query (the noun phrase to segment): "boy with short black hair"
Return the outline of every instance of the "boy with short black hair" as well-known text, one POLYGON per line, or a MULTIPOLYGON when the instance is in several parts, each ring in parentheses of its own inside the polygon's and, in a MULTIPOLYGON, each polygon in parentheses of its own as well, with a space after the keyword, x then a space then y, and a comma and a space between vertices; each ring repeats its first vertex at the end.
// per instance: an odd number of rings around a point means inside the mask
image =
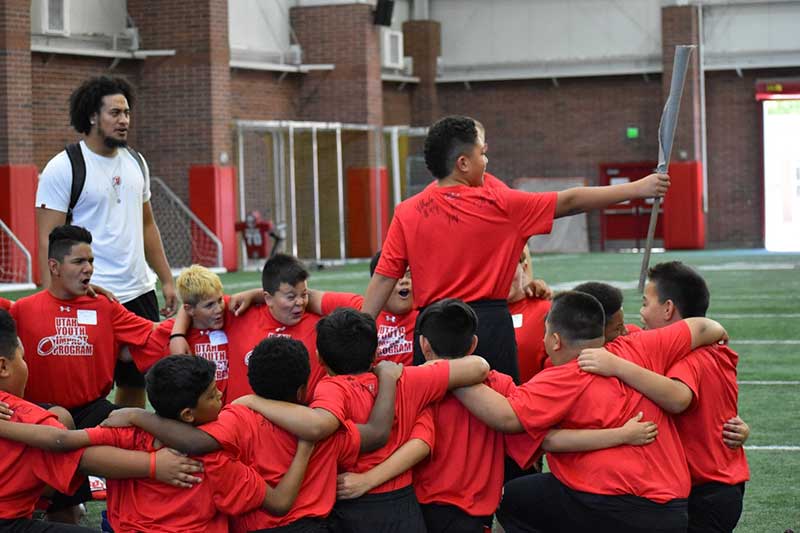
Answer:
MULTIPOLYGON (((507 483, 497 517, 508 531, 535 529, 581 531, 686 531, 686 513, 690 482, 681 444, 672 421, 658 406, 638 392, 614 379, 602 378, 581 371, 576 360, 582 349, 604 346, 604 312, 598 300, 585 293, 570 291, 555 296, 546 324, 545 345, 553 365, 519 387, 507 399, 483 385, 460 390, 455 393, 473 414, 495 429, 511 433, 524 432, 532 442, 515 448, 514 438, 507 439, 511 453, 524 462, 531 462, 538 454, 538 447, 551 427, 587 428, 612 427, 644 410, 658 424, 659 436, 652 444, 634 450, 626 446, 576 453, 554 453, 547 456, 551 473, 523 477, 507 483)), ((690 318, 662 330, 621 337, 608 345, 625 357, 664 370, 695 347, 728 338, 724 329, 714 321, 702 318, 690 318)))
POLYGON ((623 295, 621 290, 607 283, 590 281, 577 285, 572 290, 586 293, 595 297, 602 305, 605 317, 605 327, 604 334, 606 342, 610 342, 620 335, 626 335, 630 332, 624 322, 623 295))
MULTIPOLYGON (((614 376, 647 395, 672 414, 683 413, 674 419, 686 452, 692 487, 689 499, 689 532, 728 532, 734 529, 741 514, 745 483, 749 478, 749 469, 742 445, 750 429, 737 417, 738 403, 737 367, 738 355, 727 346, 709 345, 698 348, 663 372, 654 373, 637 362, 625 361, 598 350, 580 356, 579 363, 585 371, 614 376), (719 439, 719 430, 722 426, 724 440, 719 439)), ((640 316, 647 329, 665 328, 685 318, 705 316, 709 303, 709 291, 704 279, 692 268, 678 261, 659 263, 649 269, 640 316)))
MULTIPOLYGON (((359 449, 373 449, 381 444, 382 436, 389 433, 394 395, 394 383, 398 376, 395 370, 380 366, 377 370, 382 388, 375 410, 381 412, 371 417, 367 424, 358 426, 349 422, 332 437, 318 443, 312 456, 296 502, 283 517, 256 511, 234 518, 234 530, 239 531, 261 531, 277 528, 281 531, 327 531, 325 519, 333 506, 337 463, 347 466, 355 461, 359 449)), ((223 449, 255 468, 261 476, 269 482, 277 481, 285 472, 298 445, 296 437, 268 421, 241 403, 226 405, 215 422, 196 428, 163 419, 141 410, 127 410, 113 414, 114 423, 131 424, 147 429, 168 444, 193 453, 203 453, 223 449), (266 446, 271 453, 263 453, 266 446)), ((268 398, 290 403, 295 409, 307 409, 295 404, 305 397, 310 366, 307 351, 300 341, 278 336, 265 339, 253 349, 248 374, 251 387, 268 398)))
POLYGON ((157 477, 165 482, 178 483, 182 486, 190 486, 177 479, 194 479, 187 473, 199 471, 198 463, 175 455, 166 450, 155 455, 116 449, 103 446, 58 453, 53 452, 65 449, 62 438, 67 432, 52 413, 22 399, 28 376, 23 347, 17 336, 14 321, 6 311, 0 309, 0 401, 6 414, 0 422, 0 441, 3 452, 0 459, 0 529, 25 532, 57 532, 74 533, 91 531, 85 528, 63 524, 31 520, 31 513, 44 490, 49 486, 66 493, 72 493, 85 481, 84 474, 89 472, 108 477, 157 477), (27 446, 21 442, 34 446, 47 447, 50 452, 27 446))
POLYGON ((19 300, 11 307, 11 313, 17 322, 20 338, 28 354, 31 377, 25 399, 37 403, 56 404, 69 410, 77 428, 92 427, 100 423, 116 406, 105 399, 112 387, 115 367, 121 345, 143 346, 155 327, 153 323, 130 312, 117 302, 88 296, 89 286, 93 273, 92 235, 85 229, 77 226, 64 225, 57 227, 50 233, 48 259, 51 280, 48 288, 19 300))

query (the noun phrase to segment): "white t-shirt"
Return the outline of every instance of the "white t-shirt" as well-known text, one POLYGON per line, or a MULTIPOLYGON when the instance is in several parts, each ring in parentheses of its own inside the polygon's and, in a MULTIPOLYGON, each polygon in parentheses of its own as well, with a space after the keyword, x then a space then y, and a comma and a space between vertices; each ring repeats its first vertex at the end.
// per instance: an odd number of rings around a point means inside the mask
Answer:
MULTIPOLYGON (((144 176, 138 163, 126 148, 119 148, 115 157, 105 157, 92 152, 82 140, 80 144, 86 167, 86 181, 73 211, 73 224, 84 227, 92 233, 92 248, 95 258, 92 282, 112 291, 123 304, 155 288, 156 276, 146 263, 144 249, 143 226, 143 203, 150 201, 149 170, 144 176)), ((49 161, 40 175, 36 197, 36 206, 67 213, 69 207, 72 179, 72 168, 66 151, 62 151, 49 161)))

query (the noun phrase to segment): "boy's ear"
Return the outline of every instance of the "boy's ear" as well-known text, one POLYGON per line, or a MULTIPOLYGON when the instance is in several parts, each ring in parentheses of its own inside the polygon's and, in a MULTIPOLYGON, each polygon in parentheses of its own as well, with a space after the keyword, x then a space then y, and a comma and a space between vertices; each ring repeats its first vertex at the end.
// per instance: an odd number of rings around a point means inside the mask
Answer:
POLYGON ((193 318, 194 316, 194 306, 191 305, 183 302, 182 306, 183 310, 191 317, 193 318))
POLYGON ((477 335, 473 335, 472 341, 470 347, 468 351, 465 355, 472 355, 474 352, 476 348, 478 343, 478 339, 477 335))
POLYGON ((10 369, 9 360, 5 357, 0 357, 0 378, 6 378, 10 376, 10 369))
POLYGON ((562 341, 560 334, 556 332, 552 333, 553 337, 553 351, 557 351, 563 348, 562 341))
POLYGON ((195 419, 193 412, 191 408, 186 407, 180 411, 179 415, 179 419, 183 422, 190 424, 193 424, 195 419))
POLYGON ((306 396, 307 386, 308 385, 304 384, 297 389, 296 396, 297 403, 302 404, 304 404, 306 396))
POLYGON ((437 357, 429 341, 425 336, 420 334, 419 339, 420 347, 426 361, 429 361, 437 358, 437 357))
POLYGON ((665 322, 671 322, 675 317, 676 319, 677 308, 672 300, 668 299, 664 304, 664 316, 665 322))
POLYGON ((60 262, 53 258, 48 258, 48 268, 51 275, 52 276, 57 274, 58 273, 58 269, 60 265, 60 262))

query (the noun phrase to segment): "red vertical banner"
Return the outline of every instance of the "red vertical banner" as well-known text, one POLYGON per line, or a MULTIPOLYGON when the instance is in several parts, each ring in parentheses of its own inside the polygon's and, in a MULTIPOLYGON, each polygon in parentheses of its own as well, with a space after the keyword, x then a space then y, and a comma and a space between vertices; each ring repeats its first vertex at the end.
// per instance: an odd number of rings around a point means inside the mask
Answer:
POLYGON ((678 249, 705 249, 705 217, 702 198, 703 189, 702 178, 702 164, 698 161, 672 162, 669 166, 669 174, 671 178, 671 185, 663 203, 663 225, 664 245, 665 249, 673 250, 678 249))
MULTIPOLYGON (((37 227, 35 221, 35 198, 38 179, 38 169, 33 165, 0 165, 0 217, 30 253, 33 281, 38 284, 40 278, 38 270, 38 244, 37 227)), ((24 255, 9 243, 7 253, 3 253, 0 259, 0 269, 16 279, 2 280, 8 282, 22 282, 17 277, 26 273, 18 273, 21 264, 25 263, 24 255)))
POLYGON ((234 168, 214 165, 193 165, 189 172, 189 202, 190 208, 195 214, 217 237, 221 241, 223 249, 223 266, 229 271, 234 271, 238 269, 238 254, 235 229, 236 217, 236 184, 234 168))

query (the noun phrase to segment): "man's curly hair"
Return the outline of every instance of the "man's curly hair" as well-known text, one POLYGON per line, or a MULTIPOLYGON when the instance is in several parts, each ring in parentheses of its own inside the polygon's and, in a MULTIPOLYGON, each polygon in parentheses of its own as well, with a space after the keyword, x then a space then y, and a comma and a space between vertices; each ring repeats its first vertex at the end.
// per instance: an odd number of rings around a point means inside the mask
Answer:
POLYGON ((132 109, 134 101, 134 94, 131 86, 124 78, 101 76, 86 80, 71 94, 69 103, 70 115, 70 123, 79 133, 88 134, 91 129, 90 116, 99 113, 104 96, 122 94, 127 100, 128 104, 132 109))

